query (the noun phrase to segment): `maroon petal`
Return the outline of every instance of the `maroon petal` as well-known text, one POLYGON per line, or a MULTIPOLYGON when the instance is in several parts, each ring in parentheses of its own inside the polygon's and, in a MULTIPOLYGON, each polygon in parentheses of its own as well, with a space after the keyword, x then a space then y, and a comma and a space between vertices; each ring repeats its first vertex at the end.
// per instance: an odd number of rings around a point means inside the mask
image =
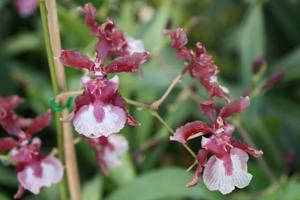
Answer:
POLYGON ((273 87, 278 84, 281 80, 283 80, 286 74, 286 71, 285 70, 281 70, 276 72, 268 79, 268 81, 261 87, 261 91, 264 91, 273 87))
POLYGON ((128 109, 127 111, 126 109, 127 119, 126 123, 131 126, 140 126, 141 125, 140 122, 134 119, 133 116, 128 113, 128 109))
POLYGON ((141 69, 139 69, 140 65, 144 63, 150 58, 150 54, 148 52, 144 52, 142 53, 134 53, 131 55, 120 57, 114 60, 110 63, 106 69, 107 73, 126 72, 137 72, 141 69))
POLYGON ((23 99, 16 95, 12 95, 14 96, 9 96, 4 98, 0 97, 0 106, 4 107, 6 109, 11 110, 15 109, 18 105, 24 101, 23 99))
POLYGON ((124 32, 118 29, 117 29, 113 21, 108 18, 107 18, 103 24, 99 27, 99 30, 98 35, 99 41, 96 46, 97 57, 98 61, 102 64, 108 55, 114 54, 117 56, 125 55, 126 54, 126 50, 127 42, 124 36, 124 32))
POLYGON ((129 114, 129 113, 126 107, 127 105, 127 103, 123 97, 117 92, 113 97, 112 102, 113 105, 118 106, 122 108, 123 108, 126 113, 127 117, 127 121, 126 123, 131 126, 139 126, 140 124, 140 122, 139 122, 133 118, 133 116, 129 114))
POLYGON ((52 114, 50 110, 47 110, 49 111, 41 115, 34 119, 31 125, 26 131, 26 132, 28 135, 32 135, 38 132, 39 132, 49 125, 51 118, 51 114, 52 114))
POLYGON ((248 96, 244 97, 241 97, 237 100, 234 102, 228 104, 223 107, 220 112, 220 116, 223 118, 229 117, 230 116, 235 113, 239 113, 244 111, 249 105, 250 104, 250 100, 248 96))
POLYGON ((203 169, 202 166, 201 166, 198 164, 196 169, 192 180, 188 183, 186 185, 187 188, 191 188, 195 186, 199 183, 200 177, 203 169))
POLYGON ((93 109, 94 115, 95 117, 97 122, 99 122, 99 123, 103 121, 104 115, 103 104, 99 101, 98 101, 94 103, 94 111, 93 109))
POLYGON ((0 138, 0 153, 4 152, 5 151, 13 148, 14 147, 19 143, 11 137, 3 137, 5 138, 0 138))
POLYGON ((197 156, 198 164, 197 168, 196 168, 192 181, 187 184, 186 187, 190 188, 196 186, 198 183, 200 179, 201 174, 203 169, 203 167, 205 164, 207 160, 207 158, 208 152, 206 150, 202 149, 200 149, 197 156))
POLYGON ((123 107, 121 108, 126 108, 127 104, 127 103, 123 97, 118 93, 120 92, 116 92, 113 97, 112 100, 112 104, 116 106, 123 107))
POLYGON ((13 116, 15 115, 11 113, 9 113, 9 116, 4 119, 0 121, 0 123, 2 127, 7 133, 17 136, 21 133, 23 132, 19 126, 17 121, 17 116, 13 116))
POLYGON ((91 69, 94 64, 88 57, 80 52, 71 50, 63 50, 61 53, 59 58, 61 62, 65 65, 69 67, 71 67, 79 69, 86 69, 91 70, 91 69))
POLYGON ((177 49, 181 49, 182 48, 186 45, 188 41, 187 36, 183 29, 182 28, 178 28, 174 31, 170 30, 165 30, 165 32, 164 33, 169 36, 170 36, 171 40, 172 40, 172 44, 171 44, 173 48, 177 49))
POLYGON ((213 124, 215 123, 216 117, 216 110, 214 106, 214 102, 212 100, 208 100, 210 101, 202 102, 200 105, 200 109, 203 113, 204 114, 208 117, 213 124))
POLYGON ((235 147, 236 147, 252 155, 252 156, 257 158, 258 157, 262 156, 263 154, 263 153, 260 149, 259 151, 254 149, 250 147, 244 143, 240 141, 234 140, 232 140, 231 144, 235 147))
POLYGON ((89 95, 85 92, 84 93, 76 97, 74 101, 75 105, 75 107, 74 112, 76 113, 82 106, 90 104, 92 101, 89 95))
POLYGON ((211 127, 207 124, 201 121, 195 121, 186 124, 176 129, 176 131, 173 136, 170 137, 170 140, 177 141, 181 143, 186 143, 189 138, 190 137, 195 134, 198 133, 203 132, 201 133, 205 134, 212 131, 211 127))
POLYGON ((85 15, 85 22, 90 29, 93 34, 96 35, 97 33, 98 26, 99 26, 96 21, 97 16, 97 12, 94 6, 90 3, 86 3, 79 11, 85 15))
POLYGON ((220 85, 219 84, 218 82, 214 81, 212 81, 210 77, 209 79, 204 78, 200 78, 200 81, 203 86, 204 86, 208 93, 210 97, 210 98, 215 97, 223 98, 227 100, 228 102, 230 99, 230 97, 228 93, 228 90, 220 85))

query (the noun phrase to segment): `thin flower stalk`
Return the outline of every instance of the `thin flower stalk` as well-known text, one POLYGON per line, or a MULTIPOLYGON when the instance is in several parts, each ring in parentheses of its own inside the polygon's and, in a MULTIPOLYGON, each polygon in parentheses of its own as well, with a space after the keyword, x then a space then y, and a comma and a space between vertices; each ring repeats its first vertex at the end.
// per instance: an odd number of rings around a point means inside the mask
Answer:
MULTIPOLYGON (((54 94, 57 95, 62 91, 66 90, 66 83, 64 73, 64 68, 58 60, 54 59, 60 51, 60 41, 55 0, 49 0, 47 1, 43 0, 39 0, 42 23, 44 32, 45 44, 46 47, 53 90, 54 94)), ((71 195, 71 199, 75 200, 80 199, 81 195, 80 188, 80 183, 79 179, 74 145, 73 142, 72 129, 70 124, 61 124, 60 118, 65 118, 68 114, 67 110, 65 110, 60 113, 55 113, 55 117, 56 125, 59 156, 62 161, 65 165, 67 170, 69 191, 71 195)), ((65 184, 65 180, 61 182, 61 187, 60 196, 62 200, 67 199, 67 190, 64 184, 65 184)))

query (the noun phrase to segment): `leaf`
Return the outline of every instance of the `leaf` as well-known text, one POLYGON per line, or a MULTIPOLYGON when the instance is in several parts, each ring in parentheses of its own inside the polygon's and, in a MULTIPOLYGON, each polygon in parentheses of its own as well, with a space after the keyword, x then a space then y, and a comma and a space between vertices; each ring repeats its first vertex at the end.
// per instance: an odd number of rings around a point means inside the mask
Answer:
POLYGON ((79 11, 76 11, 76 13, 72 12, 72 9, 71 11, 67 11, 65 8, 58 4, 57 7, 58 15, 61 26, 63 29, 61 30, 65 30, 67 36, 73 35, 76 40, 80 42, 81 46, 84 45, 85 45, 91 41, 92 39, 92 37, 87 27, 84 23, 82 19, 79 15, 79 11))
POLYGON ((103 185, 103 180, 102 176, 98 175, 96 175, 93 179, 84 184, 83 189, 83 193, 82 200, 100 200, 102 199, 103 185))
POLYGON ((117 20, 116 23, 118 27, 126 33, 126 36, 128 33, 128 36, 136 36, 134 35, 135 31, 134 12, 134 6, 132 2, 128 1, 124 1, 124 2, 121 7, 121 11, 120 15, 117 20))
POLYGON ((272 0, 271 2, 270 0, 266 6, 269 7, 270 12, 272 12, 273 16, 271 17, 274 17, 276 22, 280 25, 282 30, 290 40, 291 42, 295 43, 299 43, 300 41, 299 34, 300 34, 299 30, 300 30, 299 22, 300 23, 299 19, 297 16, 296 12, 297 12, 288 1, 276 0, 272 0))
POLYGON ((6 50, 8 54, 13 54, 11 55, 23 53, 27 51, 30 51, 38 49, 41 45, 41 40, 37 35, 35 32, 31 33, 28 33, 24 32, 8 40, 5 45, 5 52, 6 50))
POLYGON ((190 173, 186 173, 183 169, 180 168, 170 167, 147 173, 139 177, 131 183, 120 188, 110 195, 104 200, 154 200, 161 199, 184 198, 203 198, 209 200, 222 199, 222 196, 220 194, 213 192, 208 192, 204 186, 187 189, 185 186, 186 183, 191 180, 192 176, 190 173))
POLYGON ((1 192, 0 194, 0 200, 9 200, 9 198, 3 194, 1 192))
POLYGON ((244 86, 249 86, 251 79, 251 74, 252 61, 259 56, 265 54, 265 38, 264 21, 262 8, 260 5, 256 5, 252 7, 251 6, 248 12, 242 25, 240 32, 240 44, 239 48, 241 63, 241 75, 244 86))
POLYGON ((141 39, 143 40, 145 47, 146 50, 151 52, 154 53, 159 53, 159 52, 163 45, 163 40, 164 36, 163 31, 166 27, 167 23, 170 13, 170 8, 169 1, 163 1, 155 16, 152 21, 149 22, 149 24, 145 25, 140 34, 139 34, 141 39))
POLYGON ((293 50, 278 61, 275 63, 273 68, 275 72, 276 71, 280 69, 286 69, 288 74, 287 73, 287 77, 284 80, 296 79, 297 80, 299 79, 300 71, 299 65, 300 61, 300 46, 299 46, 293 50))
POLYGON ((17 179, 15 173, 11 170, 10 170, 7 168, 0 166, 0 184, 3 184, 7 186, 17 186, 17 179))
POLYGON ((130 182, 133 181, 136 175, 136 173, 131 159, 129 154, 126 154, 122 159, 122 166, 115 168, 110 169, 110 173, 109 178, 115 183, 120 186, 123 185, 125 185, 130 182))

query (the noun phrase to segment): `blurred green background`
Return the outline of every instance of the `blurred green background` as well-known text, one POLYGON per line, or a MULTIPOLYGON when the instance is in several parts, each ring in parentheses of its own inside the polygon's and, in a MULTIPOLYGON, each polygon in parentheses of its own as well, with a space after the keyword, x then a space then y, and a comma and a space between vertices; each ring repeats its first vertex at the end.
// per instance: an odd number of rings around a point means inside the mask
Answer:
MULTIPOLYGON (((245 189, 235 190, 231 195, 223 196, 216 192, 209 192, 202 183, 192 189, 186 189, 185 184, 192 178, 192 173, 185 173, 185 169, 191 164, 192 160, 187 152, 178 143, 167 141, 168 131, 145 110, 130 107, 130 111, 142 124, 139 128, 127 127, 121 131, 130 141, 130 152, 124 160, 123 167, 112 170, 110 177, 104 177, 95 161, 93 150, 83 141, 77 147, 78 161, 84 200, 179 200, 183 199, 216 200, 228 199, 239 200, 253 199, 264 200, 299 200, 300 137, 300 1, 294 0, 245 1, 223 0, 176 0, 164 1, 154 0, 150 1, 90 0, 98 9, 99 23, 108 16, 115 21, 118 27, 123 29, 126 34, 143 40, 145 47, 152 55, 152 60, 142 66, 145 75, 141 77, 135 74, 121 74, 121 93, 125 97, 148 103, 159 97, 183 67, 183 63, 176 58, 174 49, 170 48, 170 40, 162 34, 166 27, 174 29, 179 26, 184 27, 189 37, 189 46, 192 47, 198 41, 202 42, 214 58, 220 70, 220 82, 230 89, 232 96, 236 98, 245 93, 251 86, 254 80, 251 71, 253 59, 264 55, 267 65, 266 72, 258 84, 262 84, 271 74, 279 70, 286 70, 286 76, 278 85, 253 99, 248 111, 241 116, 243 124, 259 148, 264 151, 264 158, 276 177, 275 181, 271 182, 253 157, 249 162, 249 170, 253 175, 252 183, 245 189), (149 149, 145 147, 156 139, 160 139, 158 145, 149 149)), ((25 116, 34 116, 48 109, 48 101, 52 96, 49 74, 40 18, 38 10, 31 16, 22 19, 14 8, 12 0, 0 0, 0 96, 17 94, 25 98, 26 102, 16 110, 25 116)), ((93 56, 93 46, 96 41, 90 34, 77 7, 85 4, 86 0, 62 0, 57 2, 63 48, 79 50, 93 56)), ((160 113, 174 129, 189 121, 204 118, 198 110, 198 103, 191 97, 189 88, 198 88, 197 93, 205 98, 203 89, 198 82, 186 76, 171 94, 161 108, 160 113)), ((17 188, 17 181, 13 168, 0 165, 0 200, 11 199, 17 188)), ((47 189, 43 189, 39 197, 27 193, 24 199, 58 199, 58 185, 47 189)), ((44 139, 45 152, 49 152, 55 144, 55 128, 51 126, 39 135, 44 139)), ((66 69, 70 89, 77 90, 81 73, 72 69, 66 69)), ((200 147, 199 139, 190 143, 195 151, 200 147)), ((234 137, 240 137, 237 130, 234 137)))

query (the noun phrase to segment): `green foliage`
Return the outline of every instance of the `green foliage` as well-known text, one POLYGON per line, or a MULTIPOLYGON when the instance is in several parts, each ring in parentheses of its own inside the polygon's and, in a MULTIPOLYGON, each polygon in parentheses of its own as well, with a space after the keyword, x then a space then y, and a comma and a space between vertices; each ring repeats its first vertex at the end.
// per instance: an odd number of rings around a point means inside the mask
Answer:
POLYGON ((191 180, 192 176, 191 174, 187 173, 181 168, 170 168, 172 167, 168 168, 152 171, 154 172, 149 172, 141 176, 136 179, 131 183, 115 191, 109 196, 104 200, 117 200, 121 199, 126 200, 146 200, 169 199, 175 199, 187 197, 192 198, 204 198, 208 200, 218 199, 222 200, 222 196, 215 193, 211 193, 207 191, 204 187, 201 188, 197 187, 192 189, 188 189, 184 186, 187 182, 191 180))
MULTIPOLYGON (((192 179, 191 173, 187 173, 181 168, 168 166, 176 166, 187 167, 192 162, 182 147, 168 141, 169 133, 158 121, 146 111, 129 106, 131 112, 142 124, 138 127, 127 127, 120 132, 129 139, 130 151, 126 156, 122 167, 111 170, 108 178, 101 174, 93 152, 87 143, 81 142, 76 148, 78 158, 83 191, 83 200, 117 200, 121 199, 140 200, 172 199, 177 200, 190 199, 213 200, 217 199, 248 200, 252 199, 263 200, 298 200, 299 177, 300 161, 299 157, 300 125, 300 67, 300 3, 296 1, 283 1, 279 0, 265 1, 211 1, 181 0, 161 1, 153 0, 149 1, 93 0, 98 10, 100 23, 107 17, 113 19, 126 34, 144 41, 146 49, 152 54, 152 59, 142 67, 144 75, 128 74, 121 74, 120 93, 124 96, 141 102, 150 103, 161 96, 164 91, 184 66, 184 63, 176 58, 174 49, 170 48, 170 40, 162 34, 165 28, 185 27, 189 37, 189 46, 193 48, 194 42, 201 41, 215 58, 215 62, 220 68, 220 81, 228 87, 235 97, 245 94, 246 90, 253 86, 252 62, 258 55, 264 55, 267 62, 266 74, 257 84, 262 85, 271 74, 279 70, 286 70, 287 75, 280 84, 252 100, 250 108, 242 117, 241 121, 259 148, 264 151, 264 158, 278 180, 275 184, 270 182, 256 161, 251 158, 249 162, 249 171, 255 176, 247 189, 239 190, 227 196, 222 196, 217 192, 209 192, 202 183, 192 189, 186 189, 185 184, 192 179), (288 152, 296 152, 291 163, 287 164, 286 159, 288 152), (155 148, 146 148, 155 138, 160 141, 155 148), (295 174, 292 178, 286 176, 289 170, 295 174), (140 157, 136 157, 140 149, 144 150, 140 157)), ((16 112, 29 116, 46 111, 49 107, 48 100, 52 98, 52 93, 40 21, 38 13, 25 19, 17 15, 12 1, 0 0, 1 25, 0 34, 0 96, 18 94, 27 100, 16 112)), ((57 2, 63 49, 79 50, 93 57, 96 40, 89 32, 77 8, 88 0, 66 0, 57 2)), ((176 87, 163 104, 159 112, 173 129, 189 121, 202 118, 196 101, 185 93, 183 99, 179 97, 187 87, 199 88, 196 94, 205 99, 201 85, 187 76, 176 87)), ((14 169, 0 165, 0 200, 11 199, 18 186, 14 169)), ((40 195, 36 196, 28 194, 25 199, 58 199, 58 186, 43 189, 40 195)), ((81 73, 68 68, 66 72, 70 89, 75 90, 79 88, 79 78, 81 73)), ((39 136, 46 139, 44 143, 48 149, 56 145, 54 129, 50 128, 39 136)), ((191 143, 195 151, 201 145, 198 139, 191 143)), ((240 137, 236 130, 235 137, 240 137)), ((5 135, 1 129, 0 136, 5 135)))

